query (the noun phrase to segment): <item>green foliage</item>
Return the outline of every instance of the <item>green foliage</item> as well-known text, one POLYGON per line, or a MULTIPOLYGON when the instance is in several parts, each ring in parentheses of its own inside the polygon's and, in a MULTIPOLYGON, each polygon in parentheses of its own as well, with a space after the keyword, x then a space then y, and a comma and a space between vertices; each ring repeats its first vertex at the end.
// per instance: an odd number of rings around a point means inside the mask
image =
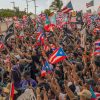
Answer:
POLYGON ((45 8, 44 13, 49 16, 51 13, 52 12, 48 9, 46 9, 45 8))
POLYGON ((63 4, 62 0, 55 0, 51 3, 50 8, 50 9, 56 11, 60 11, 63 5, 63 4))
MULTIPOLYGON (((14 16, 21 17, 27 13, 24 11, 19 11, 19 8, 16 8, 15 11, 10 9, 0 9, 0 17, 13 17, 14 16)), ((29 14, 30 16, 30 13, 29 14)))

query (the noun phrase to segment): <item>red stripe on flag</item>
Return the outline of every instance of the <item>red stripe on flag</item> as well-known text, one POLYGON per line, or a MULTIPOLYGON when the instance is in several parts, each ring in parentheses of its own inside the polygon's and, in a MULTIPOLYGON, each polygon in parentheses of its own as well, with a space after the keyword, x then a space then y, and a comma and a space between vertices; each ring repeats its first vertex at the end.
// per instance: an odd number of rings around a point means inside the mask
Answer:
POLYGON ((67 8, 61 11, 64 13, 67 13, 71 11, 73 9, 67 8))
POLYGON ((10 100, 14 100, 14 83, 11 83, 11 87, 10 94, 10 100))

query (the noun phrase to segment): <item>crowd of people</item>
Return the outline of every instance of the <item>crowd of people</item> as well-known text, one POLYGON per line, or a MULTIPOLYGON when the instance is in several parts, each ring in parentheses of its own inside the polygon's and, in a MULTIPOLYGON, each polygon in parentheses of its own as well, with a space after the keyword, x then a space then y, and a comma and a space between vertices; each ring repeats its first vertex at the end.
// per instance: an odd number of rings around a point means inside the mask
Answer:
MULTIPOLYGON (((92 28, 85 22, 84 29, 85 29, 84 34, 86 35, 84 40, 83 42, 84 46, 82 46, 82 41, 81 32, 83 24, 79 24, 81 25, 81 29, 78 29, 77 25, 75 28, 70 27, 70 30, 67 24, 63 25, 61 29, 55 26, 53 26, 53 30, 48 32, 43 26, 43 24, 36 26, 36 24, 34 24, 34 32, 30 33, 25 28, 24 30, 20 32, 22 36, 18 33, 20 31, 13 31, 16 33, 8 39, 5 44, 0 43, 0 100, 100 100, 100 52, 96 53, 95 50, 95 41, 100 41, 100 23, 96 23, 92 28), (54 63, 50 63, 49 56, 56 52, 55 51, 59 49, 58 48, 62 49, 66 55, 65 59, 61 60, 58 61, 54 63), (39 37, 42 32, 43 32, 44 38, 39 38, 39 37), (95 32, 93 30, 97 27, 99 30, 95 32)), ((100 42, 99 43, 98 47, 100 50, 100 42)), ((100 15, 98 18, 99 22, 100 21, 100 15)), ((59 59, 55 57, 53 60, 59 59)), ((58 55, 58 57, 59 57, 64 55, 58 55)), ((31 27, 26 26, 29 28, 31 27)))

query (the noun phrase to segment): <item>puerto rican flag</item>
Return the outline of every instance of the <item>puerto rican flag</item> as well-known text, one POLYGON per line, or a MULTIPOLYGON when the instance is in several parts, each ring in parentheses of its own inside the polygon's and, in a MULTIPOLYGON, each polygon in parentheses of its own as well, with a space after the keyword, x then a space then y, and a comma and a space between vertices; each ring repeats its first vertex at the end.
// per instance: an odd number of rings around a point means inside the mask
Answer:
POLYGON ((73 9, 67 8, 63 8, 62 11, 63 13, 67 13, 71 11, 73 9))
POLYGON ((44 45, 44 34, 40 32, 39 32, 37 36, 37 41, 43 43, 44 45))
POLYGON ((95 56, 99 56, 100 54, 100 40, 98 40, 94 43, 95 45, 95 50, 94 54, 95 56))
POLYGON ((98 33, 100 32, 100 28, 96 28, 92 31, 95 33, 99 32, 98 33))
POLYGON ((51 48, 47 45, 43 45, 45 46, 43 47, 46 52, 48 52, 50 49, 51 48))
POLYGON ((100 50, 96 50, 94 53, 95 56, 100 56, 100 50))
POLYGON ((95 100, 100 100, 100 93, 95 92, 96 98, 95 100))
POLYGON ((53 52, 56 48, 57 47, 53 44, 50 44, 50 46, 46 45, 44 45, 44 49, 47 53, 50 49, 51 48, 53 52))
POLYGON ((56 27, 61 28, 62 28, 63 23, 66 17, 66 16, 67 15, 62 12, 57 12, 56 19, 56 27))
POLYGON ((46 15, 44 13, 40 13, 42 14, 38 15, 40 19, 41 18, 43 20, 47 19, 46 18, 46 15))
POLYGON ((97 40, 95 43, 95 50, 100 50, 100 40, 97 40))
POLYGON ((91 98, 91 100, 96 100, 96 96, 92 88, 92 86, 90 86, 90 91, 92 95, 91 98))
POLYGON ((100 93, 95 92, 96 98, 91 98, 91 100, 100 100, 100 93))
POLYGON ((90 91, 92 95, 91 98, 91 100, 99 100, 100 98, 100 93, 94 92, 91 86, 90 87, 90 91))
POLYGON ((61 10, 63 13, 67 13, 71 11, 72 9, 73 11, 73 7, 71 1, 61 10))
POLYGON ((55 50, 54 51, 51 55, 50 54, 49 61, 52 65, 53 64, 57 63, 63 60, 67 57, 66 53, 64 52, 62 48, 59 48, 55 50))
POLYGON ((50 44, 51 49, 54 51, 56 48, 57 47, 53 44, 50 44))
POLYGON ((53 44, 50 44, 50 46, 46 45, 43 46, 45 47, 43 47, 46 52, 48 52, 50 49, 51 48, 53 52, 56 48, 57 47, 53 44))
POLYGON ((47 71, 47 72, 52 71, 53 67, 51 64, 50 65, 48 61, 47 60, 42 68, 42 70, 47 71))

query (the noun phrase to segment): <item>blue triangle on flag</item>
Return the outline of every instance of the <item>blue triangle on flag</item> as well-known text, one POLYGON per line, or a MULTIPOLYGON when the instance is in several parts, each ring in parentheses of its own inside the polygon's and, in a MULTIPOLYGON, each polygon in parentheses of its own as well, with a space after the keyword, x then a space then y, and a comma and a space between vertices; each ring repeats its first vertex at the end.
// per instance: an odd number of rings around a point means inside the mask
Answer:
POLYGON ((43 30, 41 26, 40 25, 37 29, 37 32, 39 32, 43 33, 43 30))
POLYGON ((46 60, 45 67, 48 69, 49 68, 49 64, 46 60))
POLYGON ((57 52, 56 56, 66 56, 66 55, 62 48, 59 48, 58 52, 57 52))
POLYGON ((46 67, 44 66, 43 65, 42 70, 46 70, 46 67))
POLYGON ((67 4, 67 8, 73 9, 73 7, 71 1, 67 4))
POLYGON ((98 46, 100 46, 100 43, 98 43, 98 46))
POLYGON ((52 70, 50 67, 49 63, 46 61, 44 67, 43 65, 42 70, 48 71, 52 70))

